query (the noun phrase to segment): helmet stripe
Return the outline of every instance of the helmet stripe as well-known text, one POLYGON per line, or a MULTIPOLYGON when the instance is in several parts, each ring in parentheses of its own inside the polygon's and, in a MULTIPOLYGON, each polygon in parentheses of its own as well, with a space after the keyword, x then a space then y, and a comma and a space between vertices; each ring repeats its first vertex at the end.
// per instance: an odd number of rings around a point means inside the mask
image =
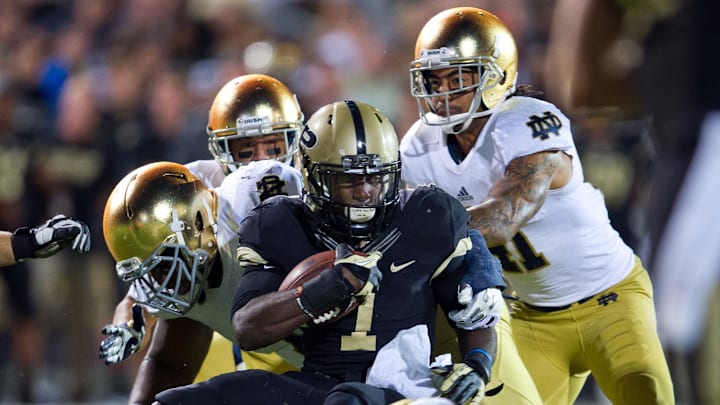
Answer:
POLYGON ((363 121, 361 113, 359 108, 355 102, 350 100, 346 100, 345 102, 352 116, 355 129, 356 138, 357 154, 367 154, 366 145, 366 135, 363 121))

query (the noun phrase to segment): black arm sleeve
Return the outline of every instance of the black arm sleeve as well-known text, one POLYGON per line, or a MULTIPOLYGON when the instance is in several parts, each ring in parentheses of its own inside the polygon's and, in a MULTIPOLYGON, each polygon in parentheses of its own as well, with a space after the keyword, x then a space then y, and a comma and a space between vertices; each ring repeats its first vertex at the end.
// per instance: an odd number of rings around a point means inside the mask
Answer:
POLYGON ((457 289, 463 275, 462 267, 464 256, 455 258, 451 261, 445 271, 432 281, 431 283, 437 302, 446 313, 451 310, 461 309, 461 305, 457 301, 457 289))
POLYGON ((287 273, 284 270, 274 267, 263 265, 247 266, 235 294, 231 313, 233 314, 245 305, 252 299, 258 296, 271 292, 277 291, 278 286, 282 283, 287 273))

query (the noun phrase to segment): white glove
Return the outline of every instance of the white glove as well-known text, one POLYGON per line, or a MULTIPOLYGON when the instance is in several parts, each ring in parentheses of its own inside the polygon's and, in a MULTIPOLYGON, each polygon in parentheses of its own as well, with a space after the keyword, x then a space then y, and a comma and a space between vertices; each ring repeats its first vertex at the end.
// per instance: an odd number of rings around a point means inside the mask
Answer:
POLYGON ((494 327, 499 321, 504 303, 501 290, 494 288, 489 288, 481 291, 473 295, 473 291, 471 286, 467 284, 458 286, 458 302, 466 307, 461 310, 450 311, 448 315, 458 328, 466 330, 473 330, 494 327))
POLYGON ((102 334, 110 336, 101 342, 99 358, 104 359, 105 365, 115 364, 124 360, 137 351, 141 344, 145 334, 145 324, 141 305, 135 303, 132 307, 132 318, 129 322, 118 325, 107 325, 101 330, 102 334))
POLYGON ((17 262, 27 258, 45 258, 53 255, 70 243, 72 249, 80 253, 85 253, 89 252, 91 245, 90 231, 87 225, 81 221, 75 220, 62 215, 57 215, 36 228, 17 228, 13 234, 13 249, 17 262))

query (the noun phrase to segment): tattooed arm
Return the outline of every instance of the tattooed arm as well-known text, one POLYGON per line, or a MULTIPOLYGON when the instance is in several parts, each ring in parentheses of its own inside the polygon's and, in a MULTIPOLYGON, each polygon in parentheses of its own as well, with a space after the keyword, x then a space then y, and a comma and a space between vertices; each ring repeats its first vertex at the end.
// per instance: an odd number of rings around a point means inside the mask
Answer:
POLYGON ((485 200, 480 204, 467 208, 471 216, 470 227, 479 229, 484 236, 489 247, 506 244, 529 219, 533 217, 545 201, 548 190, 564 186, 570 179, 572 172, 571 157, 560 151, 544 151, 515 159, 508 164, 504 177, 494 184, 485 200))

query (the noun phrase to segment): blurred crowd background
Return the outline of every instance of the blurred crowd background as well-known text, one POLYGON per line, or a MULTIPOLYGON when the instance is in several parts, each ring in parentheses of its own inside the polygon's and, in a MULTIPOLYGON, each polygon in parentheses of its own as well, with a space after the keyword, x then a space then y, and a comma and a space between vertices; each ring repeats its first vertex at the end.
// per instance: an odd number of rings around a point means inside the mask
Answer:
MULTIPOLYGON (((2 269, 0 327, 0 400, 10 402, 95 402, 122 401, 130 386, 139 358, 108 368, 97 358, 102 326, 110 322, 115 305, 127 289, 117 279, 102 237, 102 211, 111 188, 130 170, 150 161, 169 160, 182 163, 210 157, 205 130, 211 99, 227 80, 245 73, 269 73, 287 84, 297 95, 306 117, 326 103, 351 97, 378 106, 391 118, 401 135, 419 115, 409 92, 409 63, 413 58, 415 38, 426 20, 440 10, 469 2, 419 0, 3 0, 0 4, 0 230, 35 224, 59 212, 88 222, 93 233, 93 249, 89 257, 63 253, 50 259, 2 269)), ((642 116, 628 109, 567 109, 588 179, 604 191, 613 222, 628 244, 642 252, 646 177, 653 162, 653 141, 642 116)), ((546 87, 548 65, 545 60, 554 0, 486 0, 470 2, 497 14, 515 34, 520 54, 520 82, 547 92, 548 100, 564 107, 546 87)))

